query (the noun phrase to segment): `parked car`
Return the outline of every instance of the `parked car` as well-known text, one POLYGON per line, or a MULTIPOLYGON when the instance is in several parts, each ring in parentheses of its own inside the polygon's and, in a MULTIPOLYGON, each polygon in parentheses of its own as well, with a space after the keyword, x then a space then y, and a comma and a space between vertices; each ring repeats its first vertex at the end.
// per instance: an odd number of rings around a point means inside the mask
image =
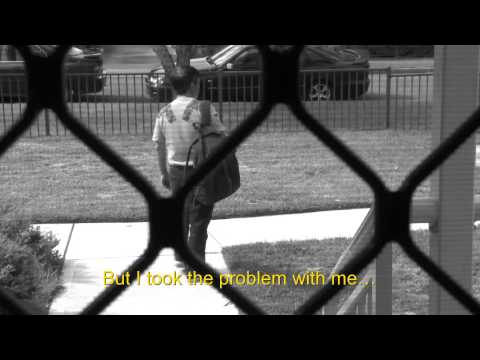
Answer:
MULTIPOLYGON (((65 91, 69 99, 80 99, 83 94, 96 93, 102 91, 105 85, 106 77, 103 67, 103 55, 102 50, 72 47, 68 54, 65 62, 66 80, 67 82, 65 91)), ((27 93, 24 63, 19 54, 11 45, 0 45, 0 99, 18 100, 26 98, 27 93)), ((57 45, 30 45, 30 50, 35 54, 39 56, 46 56, 54 50, 57 45)))
MULTIPOLYGON (((368 73, 370 67, 368 52, 364 51, 351 49, 340 45, 308 45, 302 53, 300 67, 301 71, 299 89, 302 99, 308 101, 357 99, 362 96, 368 91, 370 83, 368 73)), ((222 78, 222 101, 258 101, 261 95, 260 83, 261 56, 257 48, 252 45, 229 45, 210 57, 191 59, 191 65, 201 72, 201 98, 213 101, 218 101, 219 96, 219 79, 222 78)), ((154 99, 161 102, 171 101, 172 93, 167 81, 163 67, 159 66, 151 70, 146 79, 146 88, 149 95, 154 99)))

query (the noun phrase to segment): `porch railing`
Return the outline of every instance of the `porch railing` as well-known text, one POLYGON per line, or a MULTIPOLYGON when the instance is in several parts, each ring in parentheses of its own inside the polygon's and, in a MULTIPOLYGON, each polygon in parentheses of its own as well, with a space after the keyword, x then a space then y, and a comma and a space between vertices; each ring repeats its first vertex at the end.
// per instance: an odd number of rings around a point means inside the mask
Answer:
MULTIPOLYGON (((378 298, 380 293, 376 291, 376 275, 385 270, 377 266, 377 261, 374 261, 367 269, 356 287, 346 299, 342 300, 340 294, 333 298, 323 309, 323 314, 328 315, 375 315, 378 298)), ((354 251, 360 249, 362 245, 366 245, 371 239, 370 237, 373 232, 374 220, 374 210, 371 209, 364 220, 356 234, 348 246, 342 254, 331 273, 329 282, 333 274, 337 274, 341 269, 353 255, 354 251)), ((424 199, 414 201, 412 209, 412 223, 429 223, 431 228, 435 224, 437 216, 436 217, 437 202, 432 199, 424 199)), ((476 195, 474 203, 474 221, 480 221, 480 196, 476 195)), ((391 288, 383 290, 392 290, 392 284, 389 284, 391 288)))

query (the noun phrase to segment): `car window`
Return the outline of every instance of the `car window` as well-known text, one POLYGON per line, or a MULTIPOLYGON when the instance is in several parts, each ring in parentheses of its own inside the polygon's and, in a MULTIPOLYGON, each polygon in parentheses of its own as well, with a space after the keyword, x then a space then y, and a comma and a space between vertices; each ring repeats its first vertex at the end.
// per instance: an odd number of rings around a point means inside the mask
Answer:
POLYGON ((7 45, 0 45, 0 61, 7 61, 6 49, 7 45))
POLYGON ((43 57, 47 57, 56 49, 57 45, 30 45, 29 47, 32 53, 38 56, 43 57))
POLYGON ((305 48, 301 55, 300 59, 300 63, 301 67, 307 67, 311 66, 312 62, 312 58, 311 51, 307 48, 305 48))
POLYGON ((222 49, 211 57, 212 61, 216 61, 230 51, 235 48, 235 45, 230 45, 222 49))
POLYGON ((211 58, 212 61, 219 66, 222 66, 227 63, 230 62, 237 56, 250 46, 251 45, 232 45, 220 51, 220 52, 213 56, 211 58))
POLYGON ((334 45, 309 45, 308 49, 311 50, 311 53, 320 60, 320 59, 326 62, 334 62, 342 60, 337 51, 338 51, 338 46, 334 45))
POLYGON ((302 52, 301 61, 301 66, 304 67, 312 67, 319 66, 323 64, 330 64, 334 62, 332 58, 330 58, 321 52, 318 48, 306 47, 304 51, 302 52))
POLYGON ((20 53, 13 46, 9 45, 0 45, 0 61, 22 61, 20 53))
POLYGON ((260 56, 258 50, 255 48, 244 52, 237 57, 234 62, 234 68, 249 69, 253 68, 254 69, 259 68, 260 56))

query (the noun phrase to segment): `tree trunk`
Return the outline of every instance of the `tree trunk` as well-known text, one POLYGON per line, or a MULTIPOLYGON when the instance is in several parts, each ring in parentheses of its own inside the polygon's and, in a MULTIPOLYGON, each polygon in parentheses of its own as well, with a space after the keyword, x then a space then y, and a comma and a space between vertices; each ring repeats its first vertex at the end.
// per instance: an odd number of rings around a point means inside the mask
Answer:
POLYGON ((194 49, 194 45, 175 45, 175 47, 177 55, 177 65, 186 66, 190 65, 190 60, 192 56, 194 49))
POLYGON ((173 59, 166 45, 155 45, 152 49, 156 54, 160 61, 165 71, 166 76, 169 77, 172 73, 175 67, 175 64, 173 59))
MULTIPOLYGON (((175 67, 175 62, 169 50, 167 45, 154 45, 153 50, 157 55, 165 71, 168 78, 175 67)), ((175 45, 176 59, 177 65, 184 65, 182 66, 190 65, 190 60, 195 49, 195 45, 175 45)))

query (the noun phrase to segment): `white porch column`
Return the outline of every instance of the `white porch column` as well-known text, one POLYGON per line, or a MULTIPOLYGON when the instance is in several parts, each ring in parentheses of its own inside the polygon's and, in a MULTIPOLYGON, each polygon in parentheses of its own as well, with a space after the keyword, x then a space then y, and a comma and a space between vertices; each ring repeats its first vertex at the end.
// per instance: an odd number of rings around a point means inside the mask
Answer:
MULTIPOLYGON (((473 203, 474 194, 475 140, 473 136, 445 163, 432 179, 432 196, 439 200, 438 213, 438 222, 431 227, 430 244, 430 257, 468 291, 472 288, 473 203)), ((478 90, 479 45, 435 45, 435 68, 433 118, 432 128, 434 148, 457 128, 477 108, 479 95, 478 90)), ((461 305, 435 282, 430 280, 430 293, 429 314, 434 315, 468 314, 461 305)))

